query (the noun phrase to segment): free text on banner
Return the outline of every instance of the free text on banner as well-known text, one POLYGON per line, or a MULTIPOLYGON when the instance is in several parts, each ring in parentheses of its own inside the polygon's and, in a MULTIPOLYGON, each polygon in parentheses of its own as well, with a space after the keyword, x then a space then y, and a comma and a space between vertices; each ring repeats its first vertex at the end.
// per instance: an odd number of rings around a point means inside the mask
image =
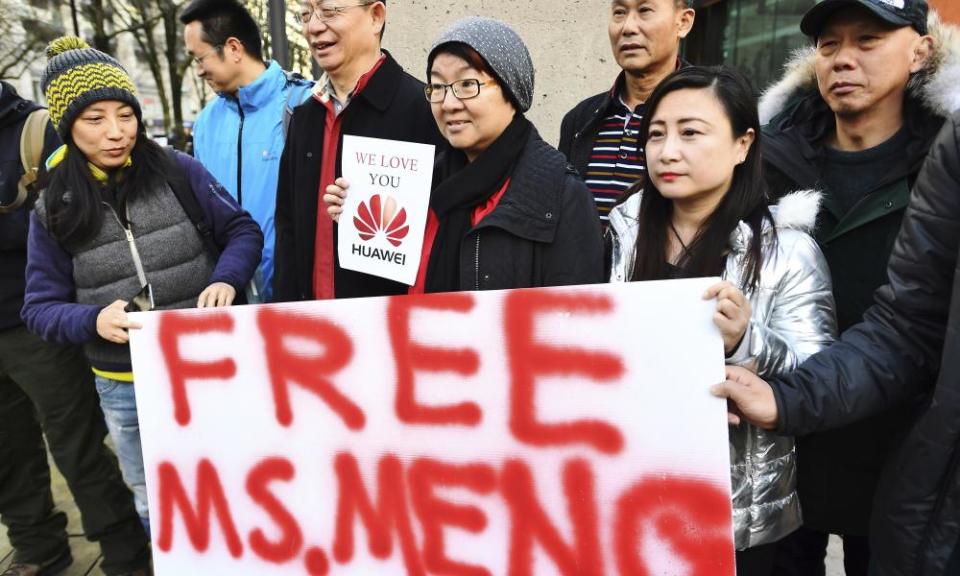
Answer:
POLYGON ((195 574, 337 574, 562 575, 587 574, 730 576, 734 574, 726 403, 709 395, 709 387, 723 378, 722 342, 712 320, 715 302, 701 300, 712 279, 351 300, 138 314, 144 328, 132 334, 132 346, 157 575, 195 574))

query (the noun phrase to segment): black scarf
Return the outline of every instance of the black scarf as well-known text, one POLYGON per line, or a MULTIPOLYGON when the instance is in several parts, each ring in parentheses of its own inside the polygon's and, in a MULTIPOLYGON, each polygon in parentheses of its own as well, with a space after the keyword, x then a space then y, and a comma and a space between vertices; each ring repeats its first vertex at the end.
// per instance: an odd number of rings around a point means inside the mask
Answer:
POLYGON ((439 227, 433 243, 428 265, 425 286, 426 293, 460 291, 460 255, 461 243, 471 228, 471 215, 476 207, 486 202, 501 189, 504 183, 512 173, 515 165, 534 127, 523 115, 518 113, 499 138, 471 163, 462 151, 450 148, 438 160, 434 175, 434 182, 438 182, 431 195, 430 206, 439 221, 439 227))

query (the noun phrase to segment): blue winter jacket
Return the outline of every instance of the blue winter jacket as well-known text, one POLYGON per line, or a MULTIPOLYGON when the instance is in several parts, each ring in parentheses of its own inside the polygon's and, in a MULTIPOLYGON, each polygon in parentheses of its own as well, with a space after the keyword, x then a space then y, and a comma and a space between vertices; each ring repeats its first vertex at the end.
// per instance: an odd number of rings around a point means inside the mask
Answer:
POLYGON ((272 279, 274 267, 274 220, 279 163, 285 140, 283 122, 285 106, 295 107, 309 97, 312 83, 306 80, 289 78, 275 61, 271 61, 265 71, 252 83, 239 89, 236 96, 221 94, 203 109, 196 120, 193 131, 195 156, 249 213, 260 226, 264 236, 264 246, 257 284, 265 301, 272 301, 272 279))

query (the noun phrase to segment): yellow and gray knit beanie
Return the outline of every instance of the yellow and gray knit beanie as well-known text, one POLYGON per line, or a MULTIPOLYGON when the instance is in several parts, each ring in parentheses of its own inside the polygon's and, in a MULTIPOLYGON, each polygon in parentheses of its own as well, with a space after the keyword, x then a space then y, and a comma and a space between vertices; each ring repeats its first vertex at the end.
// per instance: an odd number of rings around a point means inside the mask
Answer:
POLYGON ((63 140, 67 140, 73 123, 78 115, 89 105, 95 102, 107 100, 121 101, 133 107, 138 120, 142 120, 141 107, 135 95, 136 89, 129 75, 115 58, 91 47, 82 39, 71 36, 64 36, 51 41, 46 50, 48 64, 41 78, 41 87, 45 94, 49 109, 50 119, 63 140))

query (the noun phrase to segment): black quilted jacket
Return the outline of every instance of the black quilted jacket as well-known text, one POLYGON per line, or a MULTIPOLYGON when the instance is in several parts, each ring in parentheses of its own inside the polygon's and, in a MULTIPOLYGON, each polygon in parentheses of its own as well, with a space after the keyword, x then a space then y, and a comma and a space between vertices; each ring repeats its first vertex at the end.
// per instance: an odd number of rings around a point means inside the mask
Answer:
POLYGON ((559 152, 541 139, 534 129, 513 172, 509 186, 495 209, 470 231, 461 245, 460 286, 461 290, 489 290, 599 283, 603 281, 603 246, 599 220, 589 191, 559 152))
POLYGON ((932 395, 929 407, 913 427, 900 449, 889 458, 876 496, 871 528, 872 561, 877 576, 938 576, 949 574, 947 567, 960 535, 960 478, 957 474, 960 438, 960 296, 958 253, 960 240, 960 114, 946 124, 918 178, 888 267, 889 283, 877 292, 875 305, 866 312, 863 322, 848 330, 834 346, 814 356, 791 375, 773 384, 781 417, 781 433, 799 435, 844 425, 909 400, 918 393, 932 395))

